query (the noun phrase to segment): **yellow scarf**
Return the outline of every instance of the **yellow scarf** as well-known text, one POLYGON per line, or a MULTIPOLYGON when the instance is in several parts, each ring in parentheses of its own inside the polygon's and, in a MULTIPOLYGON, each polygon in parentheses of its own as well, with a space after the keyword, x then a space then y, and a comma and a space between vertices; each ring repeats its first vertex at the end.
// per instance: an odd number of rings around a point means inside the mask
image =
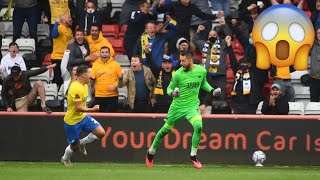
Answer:
POLYGON ((2 17, 1 15, 2 20, 10 20, 10 19, 12 16, 12 11, 11 13, 12 9, 11 11, 13 0, 10 0, 8 4, 7 10, 6 11, 3 15, 2 17))
POLYGON ((243 95, 247 95, 250 94, 251 84, 250 78, 250 74, 248 70, 248 72, 244 72, 240 69, 239 69, 236 74, 235 77, 235 82, 233 86, 233 88, 231 94, 232 96, 236 96, 237 94, 235 90, 239 79, 240 79, 241 75, 242 74, 243 74, 243 78, 242 76, 243 82, 243 95))
MULTIPOLYGON (((154 89, 154 94, 163 95, 164 95, 162 84, 162 76, 163 72, 161 71, 160 70, 159 76, 157 80, 157 84, 155 90, 154 89)), ((172 73, 172 77, 175 71, 173 69, 172 73)))
POLYGON ((141 45, 142 59, 145 59, 146 57, 146 55, 144 49, 146 44, 149 44, 148 38, 148 34, 147 33, 143 33, 141 36, 141 45))

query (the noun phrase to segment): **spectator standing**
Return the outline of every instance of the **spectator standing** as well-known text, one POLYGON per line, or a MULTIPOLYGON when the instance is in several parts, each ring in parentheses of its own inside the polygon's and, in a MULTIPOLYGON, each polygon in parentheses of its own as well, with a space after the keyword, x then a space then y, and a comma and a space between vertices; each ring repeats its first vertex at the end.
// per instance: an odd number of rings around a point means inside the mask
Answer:
POLYGON ((94 81, 94 96, 95 94, 94 103, 95 105, 99 105, 100 109, 98 110, 101 112, 117 112, 118 96, 118 79, 121 75, 122 70, 120 64, 116 61, 110 55, 110 49, 105 46, 100 49, 100 57, 93 64, 92 68, 91 77, 94 81))
POLYGON ((271 85, 270 94, 269 98, 264 101, 261 110, 262 114, 275 115, 288 115, 289 111, 289 104, 287 99, 281 95, 281 87, 279 84, 275 83, 271 85))
POLYGON ((76 29, 74 35, 74 39, 75 39, 74 43, 69 44, 67 48, 68 49, 70 50, 68 63, 67 65, 67 69, 70 73, 74 66, 78 66, 83 64, 87 65, 95 59, 95 57, 91 56, 89 56, 90 52, 89 46, 87 42, 84 39, 84 31, 81 29, 76 29))
POLYGON ((164 50, 164 46, 167 41, 172 38, 176 35, 175 26, 175 21, 169 16, 167 16, 168 27, 170 28, 169 32, 165 33, 160 33, 156 31, 156 26, 154 22, 148 22, 145 26, 145 31, 140 37, 137 42, 137 44, 135 52, 140 55, 141 53, 143 65, 144 64, 146 64, 146 57, 144 49, 146 44, 149 44, 152 56, 152 60, 154 61, 158 68, 161 68, 162 61, 164 50))
POLYGON ((211 7, 213 11, 223 11, 225 16, 228 16, 230 13, 230 0, 210 0, 211 4, 211 7))
POLYGON ((216 97, 216 100, 222 101, 226 101, 226 71, 227 67, 226 62, 226 43, 224 39, 225 35, 224 31, 227 31, 227 34, 231 34, 230 33, 226 26, 222 25, 223 29, 220 29, 219 33, 222 37, 220 38, 218 34, 217 30, 212 30, 210 31, 206 41, 201 39, 201 35, 206 27, 199 25, 197 31, 194 36, 193 41, 196 46, 201 50, 202 54, 202 63, 207 70, 212 80, 207 82, 212 82, 211 86, 216 86, 221 88, 221 92, 220 96, 216 97))
POLYGON ((90 50, 90 56, 92 56, 96 59, 100 57, 100 51, 101 47, 105 46, 109 48, 110 50, 110 56, 114 58, 115 52, 110 42, 104 37, 103 37, 102 33, 98 24, 92 24, 91 26, 90 35, 85 37, 85 40, 88 42, 90 50))
POLYGON ((40 96, 42 110, 47 113, 52 113, 51 109, 46 106, 45 99, 45 89, 42 81, 36 81, 32 88, 31 86, 29 77, 37 75, 43 73, 49 69, 54 68, 57 64, 53 64, 46 66, 36 70, 22 71, 19 66, 15 66, 11 68, 11 74, 7 76, 3 83, 1 95, 4 104, 8 112, 12 112, 15 108, 19 112, 28 112, 28 106, 34 104, 35 101, 38 95, 40 96))
POLYGON ((85 5, 85 8, 80 11, 77 17, 77 23, 81 29, 84 29, 85 35, 90 35, 90 31, 92 23, 93 24, 99 24, 101 23, 101 19, 99 11, 97 11, 97 5, 92 1, 87 1, 85 5))
POLYGON ((152 108, 154 107, 156 99, 154 91, 156 84, 156 80, 152 73, 150 69, 142 64, 140 56, 134 55, 131 59, 131 66, 129 70, 122 74, 122 75, 119 79, 119 88, 127 86, 128 92, 128 103, 132 111, 136 113, 147 112, 149 113, 153 111, 152 108))
POLYGON ((148 3, 144 1, 142 1, 139 5, 139 10, 135 11, 132 12, 130 17, 128 21, 128 24, 127 29, 124 36, 124 46, 126 54, 130 60, 132 58, 131 57, 134 53, 134 48, 133 48, 136 44, 138 39, 144 31, 145 29, 145 24, 150 21, 154 20, 155 22, 157 19, 157 15, 153 12, 151 11, 148 3))
POLYGON ((51 56, 51 62, 57 64, 58 67, 54 69, 54 74, 53 83, 55 83, 60 87, 63 83, 63 81, 61 75, 61 68, 60 68, 62 57, 63 59, 64 52, 67 48, 68 45, 73 38, 73 36, 71 28, 71 19, 70 15, 66 14, 65 14, 60 17, 55 24, 51 33, 51 35, 53 38, 53 50, 51 56))
POLYGON ((37 0, 15 0, 15 5, 13 15, 13 41, 15 42, 21 35, 23 25, 26 19, 28 25, 30 38, 34 38, 36 43, 37 41, 37 23, 40 15, 39 14, 37 4, 37 0))
POLYGON ((311 11, 311 16, 310 18, 313 24, 315 30, 316 32, 319 27, 320 29, 320 0, 316 0, 315 4, 313 4, 314 8, 315 9, 311 11))
POLYGON ((246 57, 242 58, 238 62, 234 54, 231 44, 231 37, 227 35, 226 39, 227 46, 227 52, 229 56, 232 70, 234 74, 235 80, 233 85, 231 94, 232 98, 231 99, 231 103, 233 110, 234 114, 256 114, 256 110, 258 105, 262 100, 263 97, 262 92, 262 84, 259 84, 257 79, 264 77, 260 77, 260 74, 256 74, 254 70, 255 66, 255 62, 250 62, 250 59, 246 57))
POLYGON ((50 14, 46 14, 47 19, 48 18, 50 17, 50 30, 52 29, 55 24, 56 20, 61 16, 66 14, 70 16, 71 18, 71 13, 70 9, 71 9, 73 5, 71 4, 74 3, 70 0, 48 0, 50 9, 50 14))
POLYGON ((19 66, 22 71, 26 71, 27 70, 25 62, 22 56, 19 55, 19 45, 14 42, 13 42, 9 44, 9 53, 1 59, 1 63, 0 67, 4 77, 7 77, 10 73, 11 75, 11 68, 15 66, 19 66))
POLYGON ((316 32, 316 37, 313 46, 311 50, 310 71, 310 101, 313 102, 320 102, 320 27, 319 27, 316 32))
POLYGON ((158 113, 166 113, 168 110, 172 101, 172 97, 167 94, 167 89, 174 73, 175 71, 173 65, 173 63, 169 56, 165 55, 163 56, 162 67, 158 68, 152 60, 152 56, 149 50, 148 51, 149 48, 147 44, 145 48, 146 50, 147 61, 154 76, 155 76, 156 82, 156 86, 154 92, 156 96, 155 112, 158 113))
POLYGON ((176 20, 177 24, 176 27, 177 25, 178 37, 177 35, 176 39, 183 37, 190 41, 190 37, 189 30, 191 25, 191 21, 192 15, 195 15, 199 17, 204 20, 214 20, 223 16, 223 12, 219 11, 217 15, 209 14, 207 14, 203 12, 193 4, 190 3, 190 0, 178 0, 178 1, 168 5, 164 5, 164 1, 159 1, 159 6, 157 7, 157 11, 162 13, 169 12, 171 17, 176 20))

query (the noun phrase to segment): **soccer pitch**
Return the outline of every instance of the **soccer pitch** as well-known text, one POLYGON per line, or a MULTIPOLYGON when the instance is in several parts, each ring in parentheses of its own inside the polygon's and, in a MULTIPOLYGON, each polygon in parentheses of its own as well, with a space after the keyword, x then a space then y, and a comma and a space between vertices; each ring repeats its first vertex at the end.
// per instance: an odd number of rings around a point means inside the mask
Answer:
POLYGON ((19 179, 28 180, 39 180, 47 179, 54 180, 66 180, 70 179, 83 180, 95 179, 112 180, 145 180, 143 179, 152 180, 177 180, 181 179, 186 180, 206 180, 204 179, 227 180, 260 180, 267 179, 274 180, 278 179, 285 180, 313 180, 320 179, 320 167, 310 166, 289 167, 285 166, 275 166, 255 167, 252 165, 214 165, 204 164, 203 169, 197 169, 193 168, 192 164, 157 164, 152 168, 147 168, 145 164, 123 163, 101 163, 79 162, 74 162, 74 166, 70 167, 65 167, 59 162, 5 162, 0 162, 0 180, 15 180, 19 179))

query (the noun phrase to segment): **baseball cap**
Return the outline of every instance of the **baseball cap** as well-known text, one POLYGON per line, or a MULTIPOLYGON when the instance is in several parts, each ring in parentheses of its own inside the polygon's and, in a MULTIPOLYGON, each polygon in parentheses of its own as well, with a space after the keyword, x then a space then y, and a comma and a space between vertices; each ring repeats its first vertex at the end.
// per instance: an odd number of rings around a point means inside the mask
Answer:
POLYGON ((172 61, 170 57, 170 56, 164 54, 163 57, 163 62, 171 62, 172 64, 172 61))
POLYGON ((272 84, 271 89, 276 88, 280 90, 281 90, 281 86, 277 83, 273 83, 275 84, 272 84))
POLYGON ((20 75, 18 74, 21 72, 21 68, 18 66, 13 66, 11 69, 11 74, 14 76, 20 75))

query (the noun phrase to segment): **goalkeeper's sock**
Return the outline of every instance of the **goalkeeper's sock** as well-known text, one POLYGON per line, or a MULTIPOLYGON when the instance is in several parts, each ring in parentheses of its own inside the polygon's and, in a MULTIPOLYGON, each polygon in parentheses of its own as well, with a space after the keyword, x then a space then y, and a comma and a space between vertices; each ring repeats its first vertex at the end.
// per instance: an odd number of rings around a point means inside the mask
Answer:
MULTIPOLYGON (((166 135, 170 132, 173 127, 170 126, 166 124, 157 132, 155 139, 154 139, 150 149, 149 150, 153 151, 155 154, 155 151, 160 145, 161 144, 164 137, 166 135)), ((152 152, 149 151, 150 155, 152 152)))
POLYGON ((73 151, 70 146, 71 145, 68 145, 65 150, 65 152, 63 156, 62 157, 63 160, 70 160, 71 157, 73 153, 73 151))
POLYGON ((87 144, 99 139, 97 136, 92 133, 88 134, 87 136, 80 140, 80 144, 83 145, 87 144))
POLYGON ((154 155, 156 151, 156 149, 155 149, 151 147, 150 149, 149 147, 148 153, 152 155, 154 155))
POLYGON ((197 150, 199 149, 191 147, 191 151, 190 156, 196 156, 197 154, 197 150))
POLYGON ((189 155, 193 156, 197 154, 197 150, 200 142, 202 130, 202 120, 196 119, 198 120, 193 121, 192 127, 193 125, 194 130, 192 138, 192 143, 191 154, 189 155))

